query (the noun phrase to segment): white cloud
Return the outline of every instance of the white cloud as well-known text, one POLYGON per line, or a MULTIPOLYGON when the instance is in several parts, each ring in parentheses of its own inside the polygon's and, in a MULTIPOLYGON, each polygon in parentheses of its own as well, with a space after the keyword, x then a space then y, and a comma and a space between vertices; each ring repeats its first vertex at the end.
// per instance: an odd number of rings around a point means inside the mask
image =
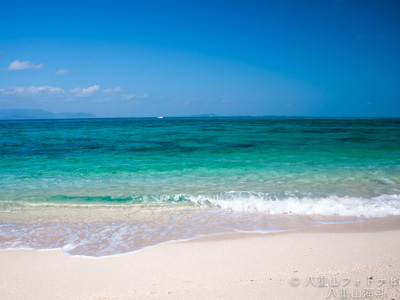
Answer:
POLYGON ((137 96, 134 94, 131 94, 127 95, 121 95, 121 99, 124 100, 129 100, 134 98, 137 96))
POLYGON ((148 94, 142 94, 138 95, 134 94, 125 94, 121 93, 122 89, 118 87, 101 90, 99 85, 95 85, 85 88, 76 88, 65 90, 59 87, 45 86, 17 86, 0 89, 0 98, 21 98, 26 97, 27 99, 35 97, 36 98, 41 98, 41 100, 53 100, 57 99, 57 101, 70 102, 80 99, 83 101, 96 102, 105 102, 135 100, 143 99, 149 97, 148 94))
POLYGON ((61 69, 57 71, 56 70, 55 75, 60 76, 62 76, 68 73, 69 71, 69 69, 61 69))
POLYGON ((22 61, 16 60, 9 64, 8 70, 11 71, 19 70, 34 69, 42 69, 44 66, 44 64, 40 64, 36 65, 29 62, 31 61, 22 61))
POLYGON ((147 94, 140 95, 132 94, 124 94, 120 96, 120 99, 123 100, 130 100, 134 98, 138 99, 141 98, 147 98, 150 96, 147 94))
POLYGON ((0 94, 5 95, 26 96, 31 96, 50 95, 54 95, 64 93, 64 91, 62 88, 47 86, 32 86, 28 87, 11 87, 4 89, 0 89, 0 94))
POLYGON ((104 90, 105 93, 116 93, 121 91, 123 90, 119 87, 115 87, 117 88, 109 88, 104 90))
POLYGON ((100 86, 99 85, 95 85, 87 88, 76 88, 70 91, 74 96, 83 97, 91 96, 94 93, 99 90, 100 86))

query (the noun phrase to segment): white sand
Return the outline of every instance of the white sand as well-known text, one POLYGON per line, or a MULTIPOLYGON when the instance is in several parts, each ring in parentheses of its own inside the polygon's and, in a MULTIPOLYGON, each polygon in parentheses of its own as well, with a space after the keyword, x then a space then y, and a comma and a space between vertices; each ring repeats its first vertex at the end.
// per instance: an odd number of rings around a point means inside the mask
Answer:
POLYGON ((352 224, 326 225, 294 232, 263 234, 228 234, 196 239, 184 242, 173 242, 144 249, 131 254, 102 258, 68 257, 59 250, 47 251, 13 250, 0 251, 0 299, 137 299, 326 299, 330 292, 335 292, 329 299, 338 299, 341 291, 348 294, 348 299, 353 299, 351 293, 356 289, 363 290, 362 300, 366 291, 368 277, 372 277, 370 289, 374 294, 373 299, 382 299, 377 296, 378 288, 384 288, 384 299, 400 299, 400 288, 396 281, 389 282, 400 276, 400 217, 381 221, 352 224), (311 284, 304 286, 307 279, 312 276, 315 286, 325 281, 322 276, 326 276, 328 283, 335 277, 341 280, 339 287, 316 287, 311 284), (295 276, 301 280, 300 286, 294 287, 288 282, 295 276), (359 287, 354 285, 356 279, 362 280, 359 287))

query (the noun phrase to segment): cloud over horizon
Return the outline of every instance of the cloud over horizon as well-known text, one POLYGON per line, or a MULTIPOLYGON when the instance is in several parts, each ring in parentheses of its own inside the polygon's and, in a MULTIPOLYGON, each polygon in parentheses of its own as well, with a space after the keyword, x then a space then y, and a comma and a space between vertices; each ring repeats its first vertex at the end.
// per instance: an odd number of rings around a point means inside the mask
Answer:
POLYGON ((28 87, 11 87, 3 89, 0 89, 0 95, 5 95, 24 96, 34 96, 53 95, 62 93, 66 92, 61 88, 48 86, 30 86, 28 87))
POLYGON ((0 88, 0 99, 6 97, 51 97, 49 98, 56 96, 61 99, 64 98, 69 101, 74 98, 79 98, 90 97, 97 94, 96 99, 101 101, 108 100, 106 101, 115 100, 127 100, 131 99, 135 97, 143 98, 147 98, 149 95, 138 96, 130 94, 126 95, 121 93, 122 89, 119 87, 112 88, 108 88, 103 90, 100 89, 100 85, 95 85, 84 88, 79 87, 68 90, 66 90, 60 87, 47 86, 15 86, 4 88, 0 88))
POLYGON ((87 88, 76 88, 71 90, 70 92, 75 96, 82 97, 86 97, 90 96, 94 93, 100 89, 100 85, 94 85, 87 88))
POLYGON ((104 90, 105 93, 112 93, 121 92, 122 90, 119 86, 115 88, 109 88, 104 90))
POLYGON ((69 69, 61 69, 57 71, 56 70, 55 75, 60 76, 62 76, 68 73, 69 71, 69 69))
POLYGON ((4 87, 0 88, 0 107, 4 109, 42 109, 56 112, 71 111, 77 110, 104 116, 112 116, 115 114, 114 109, 119 106, 124 106, 126 114, 121 116, 128 116, 130 112, 138 105, 142 105, 139 99, 149 97, 145 102, 150 106, 155 105, 147 94, 141 94, 137 95, 133 94, 123 93, 121 87, 108 87, 102 90, 99 84, 86 87, 71 87, 67 88, 63 87, 47 85, 39 86, 18 86, 4 87))
POLYGON ((43 63, 36 65, 32 63, 29 61, 23 61, 15 60, 9 64, 8 69, 10 71, 22 70, 33 69, 42 69, 44 68, 44 64, 43 63))

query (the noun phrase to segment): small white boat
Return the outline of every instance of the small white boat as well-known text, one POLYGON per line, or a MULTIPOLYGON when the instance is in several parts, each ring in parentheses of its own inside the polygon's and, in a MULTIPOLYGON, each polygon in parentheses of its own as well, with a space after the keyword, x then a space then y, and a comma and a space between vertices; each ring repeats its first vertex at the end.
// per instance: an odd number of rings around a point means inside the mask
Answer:
POLYGON ((159 116, 156 118, 161 119, 163 118, 163 116, 159 116))

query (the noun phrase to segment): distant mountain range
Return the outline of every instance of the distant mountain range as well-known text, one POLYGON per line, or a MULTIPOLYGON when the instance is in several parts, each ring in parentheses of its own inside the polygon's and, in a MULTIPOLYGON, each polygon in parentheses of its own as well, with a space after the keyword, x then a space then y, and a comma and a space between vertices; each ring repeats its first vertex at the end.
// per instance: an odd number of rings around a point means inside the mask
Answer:
POLYGON ((5 109, 0 111, 0 120, 12 120, 35 119, 65 119, 88 118, 96 118, 97 116, 93 114, 87 113, 68 113, 70 112, 62 113, 54 113, 38 109, 5 109))

